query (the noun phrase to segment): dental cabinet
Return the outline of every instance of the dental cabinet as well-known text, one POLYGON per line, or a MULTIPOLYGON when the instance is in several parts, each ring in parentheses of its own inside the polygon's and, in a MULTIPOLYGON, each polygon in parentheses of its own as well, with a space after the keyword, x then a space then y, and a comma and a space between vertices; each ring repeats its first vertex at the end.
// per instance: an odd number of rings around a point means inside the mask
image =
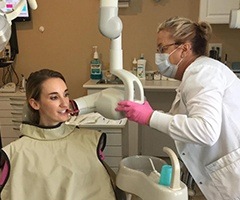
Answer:
POLYGON ((11 142, 19 138, 20 134, 19 127, 22 120, 22 109, 25 102, 25 93, 21 92, 18 90, 14 93, 0 93, 0 130, 2 146, 5 146, 11 142))
POLYGON ((212 24, 227 24, 229 23, 230 11, 232 9, 239 9, 240 1, 240 0, 227 0, 229 1, 223 0, 200 0, 199 20, 200 21, 206 21, 212 24))
MULTIPOLYGON (((174 142, 170 137, 165 134, 155 130, 147 126, 140 125, 134 122, 128 120, 126 127, 127 142, 128 146, 126 148, 129 156, 141 154, 142 155, 148 155, 164 157, 167 155, 162 151, 162 147, 166 146, 174 150, 175 153, 177 153, 174 142)), ((176 93, 176 89, 180 83, 179 81, 161 80, 146 80, 142 79, 141 82, 143 86, 144 90, 144 94, 146 98, 149 102, 153 109, 158 110, 162 110, 166 113, 171 107, 171 105, 175 97, 176 93)), ((123 88, 123 84, 97 84, 97 80, 89 80, 82 86, 87 90, 87 94, 92 94, 100 91, 109 87, 118 87, 123 88)))

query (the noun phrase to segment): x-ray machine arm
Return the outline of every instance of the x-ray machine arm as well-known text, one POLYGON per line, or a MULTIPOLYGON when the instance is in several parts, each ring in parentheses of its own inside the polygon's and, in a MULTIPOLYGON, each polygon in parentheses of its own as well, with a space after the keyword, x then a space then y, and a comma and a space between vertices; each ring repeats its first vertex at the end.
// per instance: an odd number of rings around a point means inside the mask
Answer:
POLYGON ((100 0, 99 29, 103 35, 111 40, 110 55, 110 72, 122 80, 124 85, 124 91, 120 89, 110 88, 106 89, 94 94, 78 98, 74 100, 81 114, 87 113, 95 111, 110 119, 119 119, 125 117, 119 112, 115 111, 118 102, 122 100, 128 100, 135 101, 139 103, 144 103, 144 91, 141 83, 139 79, 129 71, 123 69, 123 63, 122 40, 122 36, 121 38, 123 24, 121 20, 118 16, 118 0, 100 0))

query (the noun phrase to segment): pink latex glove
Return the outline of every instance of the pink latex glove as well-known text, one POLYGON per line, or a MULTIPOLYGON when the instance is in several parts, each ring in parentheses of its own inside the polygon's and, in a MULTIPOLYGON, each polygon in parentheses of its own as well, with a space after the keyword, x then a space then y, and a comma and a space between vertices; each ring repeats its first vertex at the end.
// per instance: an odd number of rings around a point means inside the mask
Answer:
POLYGON ((149 124, 149 121, 151 116, 153 112, 153 110, 147 101, 144 102, 144 104, 140 104, 132 101, 120 101, 117 106, 116 111, 121 111, 125 113, 125 115, 129 120, 134 121, 140 124, 147 125, 149 124))

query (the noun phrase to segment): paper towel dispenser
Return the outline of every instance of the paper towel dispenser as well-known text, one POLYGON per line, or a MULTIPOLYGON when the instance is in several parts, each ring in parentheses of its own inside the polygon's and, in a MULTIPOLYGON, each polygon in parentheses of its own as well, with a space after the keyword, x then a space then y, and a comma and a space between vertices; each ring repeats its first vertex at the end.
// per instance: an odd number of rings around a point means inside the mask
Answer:
POLYGON ((232 28, 239 29, 240 27, 240 9, 234 9, 236 10, 231 10, 230 13, 229 27, 232 28))

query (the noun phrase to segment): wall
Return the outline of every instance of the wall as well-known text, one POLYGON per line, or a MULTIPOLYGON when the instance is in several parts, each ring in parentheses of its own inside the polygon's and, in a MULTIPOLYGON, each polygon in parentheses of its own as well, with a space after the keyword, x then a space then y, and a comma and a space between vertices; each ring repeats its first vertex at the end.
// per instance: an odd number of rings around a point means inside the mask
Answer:
MULTIPOLYGON (((59 71, 63 73, 68 83, 70 93, 73 98, 86 94, 86 90, 81 87, 90 78, 90 70, 89 63, 92 57, 92 46, 97 44, 104 65, 104 69, 107 69, 109 65, 109 40, 100 34, 98 28, 98 22, 99 0, 62 0, 60 4, 58 0, 45 1, 38 0, 38 9, 32 12, 32 22, 17 23, 17 28, 19 51, 15 65, 15 69, 18 75, 23 74, 27 77, 31 72, 43 68, 51 68, 59 71), (39 30, 39 26, 44 26, 45 30, 42 34, 39 30)), ((131 4, 129 8, 124 8, 120 9, 119 14, 124 26, 123 33, 124 69, 131 69, 131 63, 134 57, 139 57, 143 52, 148 62, 147 70, 155 70, 154 61, 154 55, 156 48, 156 30, 159 23, 169 17, 178 15, 190 18, 194 20, 198 19, 199 0, 161 0, 158 4, 153 0, 131 0, 131 4)), ((225 25, 213 25, 214 35, 212 39, 213 42, 223 42, 223 53, 227 52, 229 55, 229 59, 236 60, 240 60, 239 55, 240 47, 239 30, 231 30, 225 25)))

